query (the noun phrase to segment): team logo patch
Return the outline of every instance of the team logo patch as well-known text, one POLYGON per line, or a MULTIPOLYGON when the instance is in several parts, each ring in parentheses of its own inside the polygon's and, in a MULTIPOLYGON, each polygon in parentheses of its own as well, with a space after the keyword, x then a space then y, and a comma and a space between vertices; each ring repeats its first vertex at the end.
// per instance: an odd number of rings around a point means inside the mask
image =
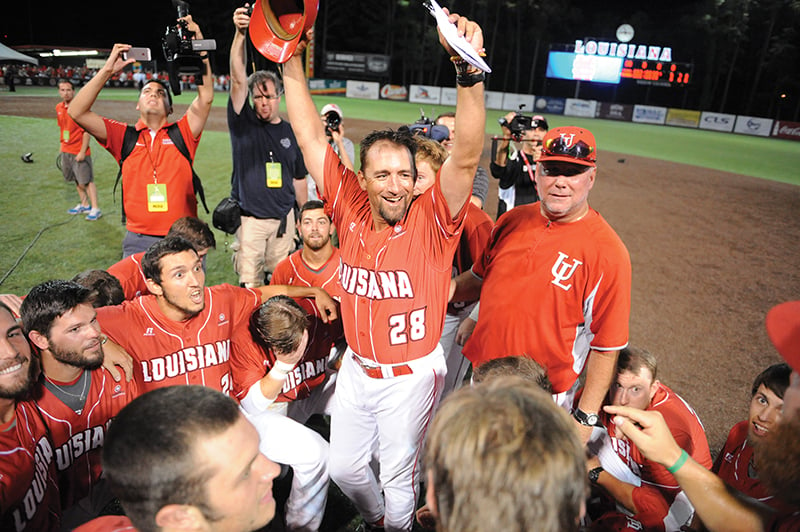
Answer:
POLYGON ((352 232, 355 230, 356 224, 355 222, 351 222, 349 225, 349 231, 352 232))
POLYGON ((569 255, 558 251, 559 256, 552 267, 550 272, 554 275, 551 283, 566 291, 568 291, 572 286, 572 284, 565 284, 574 274, 578 267, 578 266, 582 265, 582 261, 575 259, 572 260, 571 264, 567 262, 569 255))
POLYGON ((220 313, 218 316, 218 325, 223 325, 229 322, 225 314, 224 313, 220 313))
POLYGON ((281 146, 285 148, 285 149, 289 149, 291 146, 291 141, 290 139, 285 137, 286 138, 282 138, 280 141, 281 146))
POLYGON ((144 333, 143 337, 144 336, 155 336, 154 331, 152 327, 148 327, 144 333))

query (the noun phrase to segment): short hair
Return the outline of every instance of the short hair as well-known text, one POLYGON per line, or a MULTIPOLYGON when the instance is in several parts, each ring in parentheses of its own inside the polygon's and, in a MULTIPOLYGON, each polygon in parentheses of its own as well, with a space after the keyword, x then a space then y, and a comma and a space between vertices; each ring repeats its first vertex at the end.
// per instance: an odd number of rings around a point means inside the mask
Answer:
POLYGON ((302 219, 302 216, 306 211, 311 210, 324 209, 324 203, 319 200, 310 200, 303 204, 300 210, 300 214, 299 219, 302 219))
POLYGON ((63 83, 69 84, 74 90, 74 85, 72 81, 70 79, 64 78, 59 78, 57 82, 57 86, 63 83))
POLYGON ((785 391, 789 385, 792 371, 790 366, 785 363, 779 363, 770 366, 760 373, 754 381, 751 392, 751 396, 755 396, 759 388, 762 384, 779 398, 783 399, 785 391))
POLYGON ((430 138, 418 135, 413 136, 417 143, 417 148, 415 158, 422 161, 428 162, 434 171, 437 173, 446 160, 449 154, 442 144, 430 138))
POLYGON ((434 123, 438 123, 440 119, 446 117, 455 119, 456 115, 456 113, 452 111, 451 112, 447 112, 439 114, 436 118, 435 117, 434 123))
POLYGON ((283 92, 283 85, 282 81, 274 71, 261 70, 253 72, 249 77, 247 81, 250 94, 253 95, 256 85, 266 92, 265 84, 270 80, 274 85, 276 91, 276 95, 280 96, 283 92))
POLYGON ((637 375, 643 368, 649 369, 654 382, 657 378, 657 361, 654 355, 647 350, 643 348, 633 346, 629 346, 621 349, 617 361, 617 374, 627 370, 637 375))
POLYGON ((188 216, 177 219, 171 226, 166 236, 180 236, 186 239, 194 245, 196 250, 207 249, 216 249, 216 241, 214 233, 206 222, 196 217, 188 216))
POLYGON ((142 259, 141 266, 145 279, 152 279, 156 284, 160 284, 162 280, 160 260, 165 256, 176 254, 187 251, 197 251, 193 244, 186 239, 180 236, 170 236, 157 241, 151 245, 145 253, 142 259))
POLYGON ((159 79, 150 79, 145 81, 145 82, 142 86, 142 91, 149 83, 157 83, 165 90, 168 102, 168 106, 171 111, 173 104, 173 100, 171 91, 168 83, 159 79))
POLYGON ((33 287, 21 304, 20 311, 24 332, 29 335, 31 331, 37 331, 49 339, 51 329, 55 320, 81 304, 88 304, 93 305, 94 296, 93 291, 72 281, 60 280, 50 280, 33 287))
POLYGON ((93 303, 94 308, 118 305, 125 301, 125 296, 123 288, 118 278, 104 270, 98 269, 89 269, 80 273, 73 277, 72 281, 85 287, 95 292, 95 297, 93 303))
POLYGON ((302 339, 303 333, 308 328, 308 316, 305 310, 293 299, 287 296, 279 295, 270 298, 254 311, 251 320, 251 326, 257 337, 264 346, 280 353, 291 353, 297 349, 302 339))
POLYGON ((518 377, 502 377, 456 390, 443 401, 433 420, 427 440, 425 461, 434 492, 441 531, 452 532, 466 530, 495 530, 577 531, 587 489, 584 451, 573 422, 565 411, 556 406, 550 395, 518 377))
POLYGON ((552 385, 543 366, 531 358, 524 356, 510 356, 490 360, 473 369, 473 382, 477 384, 493 378, 508 376, 518 376, 530 382, 535 384, 540 388, 548 393, 552 393, 552 385))
POLYGON ((192 505, 198 507, 208 520, 216 519, 209 505, 212 495, 207 492, 206 484, 213 471, 195 459, 194 450, 197 441, 220 434, 235 424, 241 416, 238 406, 230 397, 209 387, 196 385, 176 385, 153 390, 136 398, 119 412, 107 432, 102 454, 103 472, 113 494, 118 497, 127 515, 140 532, 158 531, 155 518, 160 509, 169 504, 192 505))
POLYGON ((382 141, 386 141, 396 145, 405 147, 409 152, 414 178, 416 181, 416 170, 415 159, 417 144, 416 140, 409 130, 402 130, 385 129, 372 131, 361 141, 360 148, 360 162, 362 170, 366 167, 365 163, 369 151, 375 143, 382 141))

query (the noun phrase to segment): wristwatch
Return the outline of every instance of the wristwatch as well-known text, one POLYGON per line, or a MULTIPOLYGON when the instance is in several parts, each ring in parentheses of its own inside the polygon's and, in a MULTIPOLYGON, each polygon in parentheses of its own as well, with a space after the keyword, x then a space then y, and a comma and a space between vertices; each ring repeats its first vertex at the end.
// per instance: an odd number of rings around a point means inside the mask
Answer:
POLYGON ((600 473, 604 471, 603 467, 599 466, 592 469, 588 472, 588 478, 591 484, 595 485, 598 481, 600 473))
POLYGON ((583 411, 579 408, 576 408, 573 413, 573 417, 582 425, 587 426, 599 426, 599 417, 597 413, 587 413, 583 411))

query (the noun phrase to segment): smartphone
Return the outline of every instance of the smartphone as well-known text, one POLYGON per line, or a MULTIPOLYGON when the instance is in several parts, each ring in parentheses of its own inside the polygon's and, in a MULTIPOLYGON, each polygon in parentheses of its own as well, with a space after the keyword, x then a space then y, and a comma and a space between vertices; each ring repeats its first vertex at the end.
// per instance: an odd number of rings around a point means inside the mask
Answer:
POLYGON ((149 48, 139 47, 131 47, 128 51, 123 53, 123 60, 128 60, 130 57, 138 61, 151 61, 151 51, 149 48))

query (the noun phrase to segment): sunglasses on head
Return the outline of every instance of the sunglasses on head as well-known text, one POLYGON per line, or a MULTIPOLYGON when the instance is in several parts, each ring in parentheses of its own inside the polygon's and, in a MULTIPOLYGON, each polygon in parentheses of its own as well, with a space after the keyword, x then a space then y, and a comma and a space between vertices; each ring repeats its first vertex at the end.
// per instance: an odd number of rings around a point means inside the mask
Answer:
POLYGON ((590 169, 592 167, 572 163, 560 162, 541 162, 539 164, 541 176, 556 176, 573 177, 583 173, 590 169))
POLYGON ((565 156, 586 161, 595 162, 594 148, 582 140, 575 143, 568 144, 563 137, 559 136, 547 140, 544 144, 543 150, 545 155, 550 156, 565 156))

